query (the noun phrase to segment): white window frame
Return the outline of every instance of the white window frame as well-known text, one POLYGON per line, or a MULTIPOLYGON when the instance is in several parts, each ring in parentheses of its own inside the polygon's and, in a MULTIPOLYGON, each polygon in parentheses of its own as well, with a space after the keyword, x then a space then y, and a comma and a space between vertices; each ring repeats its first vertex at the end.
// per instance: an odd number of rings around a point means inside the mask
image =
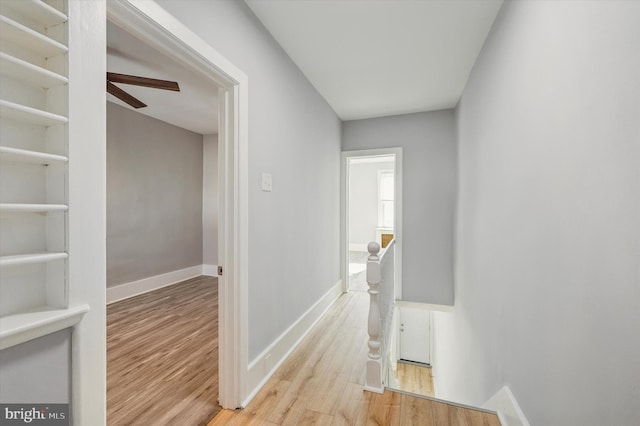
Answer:
POLYGON ((389 200, 384 200, 382 197, 382 180, 390 176, 394 181, 394 187, 395 185, 395 173, 393 169, 378 170, 378 189, 377 193, 378 215, 378 227, 386 229, 395 229, 395 187, 394 190, 394 195, 393 199, 389 200), (389 201, 393 203, 394 216, 391 225, 385 224, 384 209, 385 202, 389 202, 389 201))

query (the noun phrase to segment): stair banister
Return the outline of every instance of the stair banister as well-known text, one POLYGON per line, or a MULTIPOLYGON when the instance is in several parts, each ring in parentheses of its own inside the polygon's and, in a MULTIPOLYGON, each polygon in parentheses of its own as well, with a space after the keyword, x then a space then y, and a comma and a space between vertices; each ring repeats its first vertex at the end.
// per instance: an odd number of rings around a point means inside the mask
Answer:
POLYGON ((370 302, 368 321, 368 329, 369 339, 368 344, 369 350, 367 362, 367 373, 365 389, 377 393, 384 393, 385 381, 384 377, 390 344, 389 340, 391 335, 391 325, 395 299, 394 288, 394 270, 395 240, 392 240, 379 257, 380 245, 374 241, 368 244, 369 256, 367 262, 366 278, 369 286, 370 302))
POLYGON ((367 262, 366 277, 369 288, 368 292, 370 295, 370 305, 368 319, 368 330, 369 338, 368 345, 369 349, 367 365, 367 375, 365 389, 373 392, 384 393, 384 388, 382 382, 382 361, 380 351, 381 343, 379 339, 380 335, 381 321, 378 296, 379 296, 378 288, 381 281, 381 277, 380 264, 378 254, 380 250, 380 246, 375 242, 369 242, 368 247, 369 256, 367 262))

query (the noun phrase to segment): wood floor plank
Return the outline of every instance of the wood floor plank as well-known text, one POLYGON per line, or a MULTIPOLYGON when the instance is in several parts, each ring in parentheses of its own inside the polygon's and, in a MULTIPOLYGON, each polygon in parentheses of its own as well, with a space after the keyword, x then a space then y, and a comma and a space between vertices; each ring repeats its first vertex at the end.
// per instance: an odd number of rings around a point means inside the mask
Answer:
POLYGON ((305 410, 292 409, 287 412, 287 415, 283 419, 282 423, 278 423, 284 426, 298 426, 302 424, 302 419, 305 413, 305 410))
POLYGON ((109 426, 130 425, 167 424, 205 425, 220 409, 217 403, 218 381, 218 360, 217 277, 198 277, 187 281, 109 305, 107 309, 107 421, 109 426))
POLYGON ((431 414, 432 408, 432 404, 431 400, 415 398, 403 393, 401 403, 401 407, 400 424, 404 426, 418 425, 423 426, 433 426, 434 424, 433 418, 431 414))
POLYGON ((259 424, 264 423, 270 413, 275 407, 280 399, 284 396, 291 383, 283 380, 275 379, 267 383, 263 389, 258 393, 254 399, 255 403, 250 405, 247 409, 243 410, 245 422, 249 422, 259 424))
POLYGON ((223 409, 209 422, 208 426, 214 426, 229 425, 233 419, 239 417, 239 410, 234 411, 232 410, 223 409))
POLYGON ((400 405, 402 394, 385 390, 384 394, 372 394, 367 423, 369 425, 400 425, 400 405))
POLYGON ((335 343, 336 347, 344 350, 339 350, 334 353, 331 362, 327 367, 315 390, 323 398, 312 398, 307 406, 308 409, 333 416, 347 384, 346 378, 350 370, 350 363, 343 360, 348 359, 353 359, 356 355, 357 345, 352 344, 353 333, 340 333, 337 337, 335 343))
POLYGON ((479 411, 467 410, 465 410, 463 414, 465 418, 468 425, 473 426, 485 426, 483 415, 484 413, 479 411))
POLYGON ((500 420, 499 419, 495 414, 483 412, 483 426, 501 426, 500 420))
MULTIPOLYGON (((366 362, 360 362, 354 366, 349 376, 348 381, 351 383, 355 383, 364 386, 366 379, 366 362)), ((369 350, 368 345, 368 334, 363 330, 362 334, 364 336, 362 341, 357 355, 357 359, 362 360, 367 360, 369 350)))
POLYGON ((452 426, 450 420, 449 405, 445 403, 433 402, 432 407, 433 409, 432 414, 433 422, 435 426, 452 426))
MULTIPOLYGON (((292 413, 294 404, 296 404, 298 397, 298 393, 295 391, 289 389, 277 403, 276 405, 267 416, 267 420, 273 423, 278 424, 284 424, 287 419, 292 416, 296 416, 292 413)), ((253 403, 248 406, 250 406, 254 403, 253 403)))
POLYGON ((398 361, 396 371, 393 373, 397 384, 397 389, 415 394, 434 397, 432 375, 432 371, 430 367, 416 365, 399 362, 398 361))
POLYGON ((330 426, 333 420, 333 417, 329 415, 323 413, 319 413, 311 410, 305 410, 301 419, 298 425, 306 425, 313 426, 311 425, 324 426, 330 426))
POLYGON ((461 426, 472 426, 467 420, 465 414, 465 409, 455 406, 449 406, 449 420, 452 425, 461 426))
POLYGON ((322 354, 319 352, 309 355, 304 348, 312 342, 321 347, 327 344, 333 338, 327 329, 330 322, 324 322, 319 324, 304 338, 299 346, 294 350, 285 363, 273 376, 291 382, 299 373, 306 364, 314 364, 322 354))
POLYGON ((334 418, 332 424, 334 426, 345 426, 356 425, 361 412, 361 408, 364 403, 366 397, 362 388, 362 386, 352 383, 347 383, 343 392, 340 396, 340 399, 335 411, 334 418))
POLYGON ((371 398, 373 394, 370 392, 364 392, 364 397, 365 397, 364 401, 360 400, 361 404, 358 416, 356 426, 363 426, 367 424, 368 420, 368 414, 371 407, 371 398))

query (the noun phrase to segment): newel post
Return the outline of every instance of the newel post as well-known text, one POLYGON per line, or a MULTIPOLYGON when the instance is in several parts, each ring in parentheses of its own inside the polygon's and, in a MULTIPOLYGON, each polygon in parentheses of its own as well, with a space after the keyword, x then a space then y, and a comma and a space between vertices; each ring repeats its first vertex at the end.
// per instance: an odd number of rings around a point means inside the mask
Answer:
POLYGON ((368 330, 369 338, 368 345, 369 349, 367 365, 367 375, 365 389, 373 392, 384 393, 384 387, 382 383, 382 362, 380 350, 381 346, 380 339, 381 320, 378 296, 379 292, 378 288, 381 282, 381 270, 380 259, 378 255, 381 246, 375 242, 369 242, 368 247, 369 255, 367 263, 366 276, 369 288, 368 292, 370 295, 370 306, 368 320, 368 330))

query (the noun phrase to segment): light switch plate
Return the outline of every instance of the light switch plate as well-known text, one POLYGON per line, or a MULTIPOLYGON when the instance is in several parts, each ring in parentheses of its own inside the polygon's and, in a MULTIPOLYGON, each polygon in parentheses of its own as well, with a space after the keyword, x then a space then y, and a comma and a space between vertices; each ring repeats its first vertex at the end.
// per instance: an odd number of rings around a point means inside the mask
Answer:
POLYGON ((269 192, 273 191, 272 190, 272 175, 268 173, 262 173, 262 191, 269 192))

